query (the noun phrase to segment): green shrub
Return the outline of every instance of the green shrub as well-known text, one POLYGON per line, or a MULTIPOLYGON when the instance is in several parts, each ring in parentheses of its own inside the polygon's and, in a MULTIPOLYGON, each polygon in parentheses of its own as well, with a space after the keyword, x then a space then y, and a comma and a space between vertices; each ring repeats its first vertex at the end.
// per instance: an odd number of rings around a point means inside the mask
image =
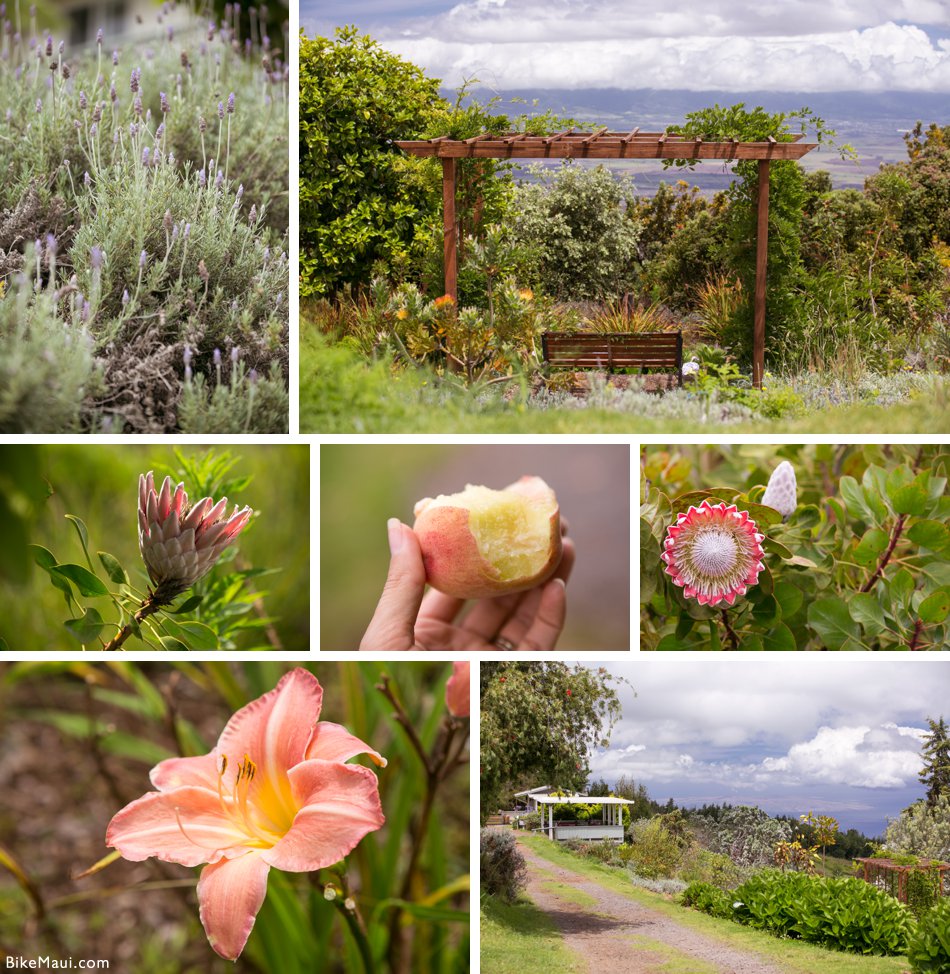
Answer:
POLYGON ((524 858, 518 848, 514 835, 511 831, 485 828, 480 832, 480 881, 482 889, 489 894, 501 897, 510 902, 514 900, 527 881, 527 870, 524 858))
POLYGON ((907 950, 907 956, 914 974, 946 974, 950 969, 950 898, 944 898, 920 919, 916 931, 910 939, 907 950))
POLYGON ((733 895, 710 883, 697 881, 691 883, 683 893, 681 901, 683 905, 715 917, 732 919, 734 915, 733 902, 733 895))
POLYGON ((764 870, 735 889, 735 916, 738 922, 779 935, 795 937, 830 948, 861 954, 892 955, 904 953, 913 925, 910 911, 890 896, 858 879, 829 880, 798 873, 784 873, 771 870, 764 870))
POLYGON ((536 281, 548 293, 562 300, 614 298, 630 290, 633 284, 640 225, 626 215, 625 205, 632 206, 635 199, 632 181, 617 178, 602 165, 592 169, 566 164, 553 171, 540 166, 529 168, 536 182, 520 185, 515 201, 514 240, 533 252, 536 281))
POLYGON ((694 845, 690 849, 678 871, 678 877, 689 883, 701 882, 711 884, 723 889, 735 887, 743 878, 743 871, 727 856, 694 845))
POLYGON ((632 842, 629 862, 641 876, 649 878, 671 878, 682 860, 683 852, 682 844, 676 836, 666 829, 660 817, 654 817, 653 819, 635 822, 631 828, 632 842))
POLYGON ((885 843, 888 856, 894 852, 905 852, 940 860, 950 860, 950 793, 939 796, 932 809, 922 801, 915 803, 903 811, 899 817, 889 823, 885 836, 885 843))

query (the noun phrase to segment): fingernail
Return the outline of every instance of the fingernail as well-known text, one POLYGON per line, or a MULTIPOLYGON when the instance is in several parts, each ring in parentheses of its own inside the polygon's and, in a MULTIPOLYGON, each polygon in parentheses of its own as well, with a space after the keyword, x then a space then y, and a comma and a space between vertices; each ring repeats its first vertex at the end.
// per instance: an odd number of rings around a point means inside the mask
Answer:
POLYGON ((395 556, 401 551, 405 544, 405 539, 400 520, 397 518, 391 518, 387 520, 388 538, 391 555, 395 556))
POLYGON ((566 583, 564 579, 559 577, 556 577, 550 580, 552 583, 559 584, 562 588, 566 590, 566 583))

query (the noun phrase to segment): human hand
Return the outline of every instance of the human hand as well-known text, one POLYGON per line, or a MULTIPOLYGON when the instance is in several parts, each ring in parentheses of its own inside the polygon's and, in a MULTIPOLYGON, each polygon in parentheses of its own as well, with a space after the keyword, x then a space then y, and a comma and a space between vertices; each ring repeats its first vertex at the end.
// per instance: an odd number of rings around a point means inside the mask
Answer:
MULTIPOLYGON (((575 548, 571 539, 564 537, 562 559, 553 577, 543 584, 527 591, 495 598, 476 600, 463 618, 459 617, 467 602, 431 589, 427 594, 425 568, 417 537, 410 527, 393 518, 388 523, 391 557, 388 576, 378 606, 360 645, 360 650, 460 650, 464 651, 549 650, 554 648, 563 628, 566 612, 566 586, 575 558, 575 548)), ((561 519, 562 535, 567 531, 566 523, 561 519)))

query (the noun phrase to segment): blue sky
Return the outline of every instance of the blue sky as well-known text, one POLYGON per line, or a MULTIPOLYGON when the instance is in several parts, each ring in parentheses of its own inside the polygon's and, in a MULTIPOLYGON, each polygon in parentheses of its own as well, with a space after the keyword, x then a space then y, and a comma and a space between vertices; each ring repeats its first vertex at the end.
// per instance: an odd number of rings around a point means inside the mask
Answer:
POLYGON ((788 654, 788 659, 765 655, 751 663, 735 657, 711 662, 654 656, 629 663, 605 663, 605 668, 633 684, 620 690, 624 718, 614 727, 610 748, 591 755, 592 776, 612 783, 623 773, 644 784, 652 798, 664 802, 669 797, 686 806, 725 802, 758 805, 770 813, 800 814, 811 810, 837 817, 843 828, 856 827, 869 834, 882 834, 888 820, 924 793, 916 777, 921 766, 920 743, 928 717, 950 716, 950 662, 920 658, 897 662, 854 656, 788 654))
POLYGON ((452 87, 471 77, 501 91, 519 88, 647 88, 740 91, 907 91, 950 92, 950 4, 943 0, 788 0, 770 5, 757 0, 684 0, 674 5, 632 0, 356 0, 301 0, 301 25, 310 35, 330 33, 335 25, 355 24, 452 87))

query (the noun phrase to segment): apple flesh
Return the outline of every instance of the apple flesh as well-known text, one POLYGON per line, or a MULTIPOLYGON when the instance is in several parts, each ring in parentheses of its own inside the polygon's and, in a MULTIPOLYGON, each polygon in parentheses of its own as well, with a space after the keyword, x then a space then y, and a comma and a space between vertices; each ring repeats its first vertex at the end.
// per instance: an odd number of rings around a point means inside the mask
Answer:
POLYGON ((559 511, 555 492, 538 476, 526 476, 501 491, 468 484, 463 492, 420 500, 413 509, 416 517, 413 529, 419 540, 429 583, 438 590, 453 597, 468 599, 493 597, 527 590, 551 578, 560 563, 562 551, 559 511))

